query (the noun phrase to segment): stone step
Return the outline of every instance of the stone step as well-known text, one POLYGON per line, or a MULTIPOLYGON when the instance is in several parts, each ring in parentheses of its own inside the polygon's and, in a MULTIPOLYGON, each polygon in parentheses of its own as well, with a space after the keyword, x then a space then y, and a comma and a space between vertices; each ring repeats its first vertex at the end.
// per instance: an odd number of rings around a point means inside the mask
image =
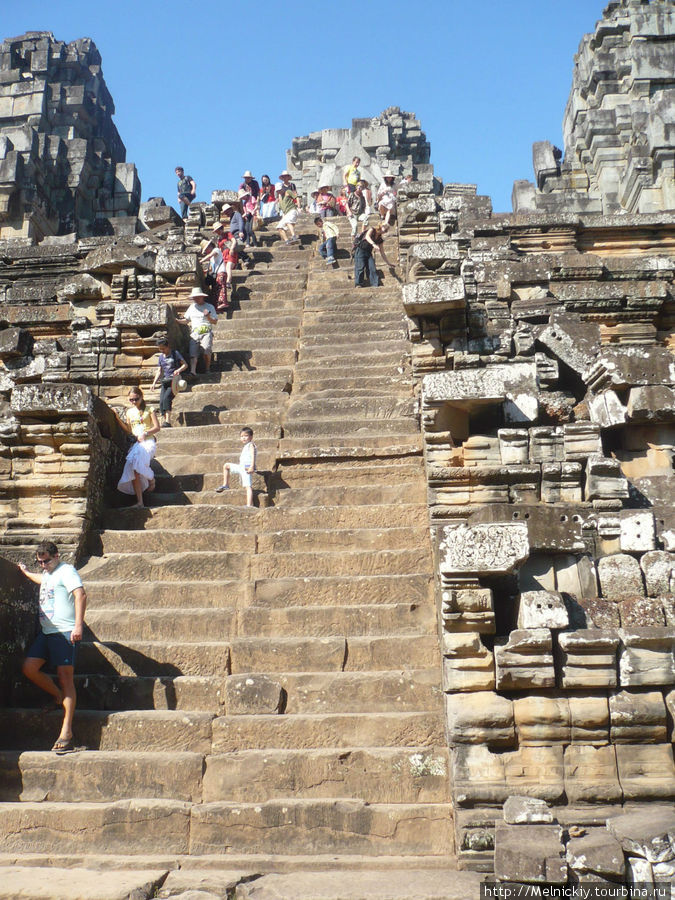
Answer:
MULTIPOLYGON (((235 434, 242 427, 242 423, 248 424, 256 433, 276 437, 281 437, 281 411, 280 407, 257 409, 253 411, 249 409, 234 409, 220 408, 216 406, 203 408, 203 404, 199 404, 197 410, 178 408, 174 411, 174 417, 178 425, 193 426, 219 424, 229 426, 235 434)), ((285 398, 280 403, 284 407, 288 398, 284 395, 280 395, 285 398)), ((255 396, 252 399, 255 404, 255 396)))
POLYGON ((295 458, 301 457, 305 459, 309 457, 325 460, 344 457, 379 457, 383 455, 391 455, 393 450, 398 455, 422 451, 422 442, 420 432, 411 432, 404 434, 370 434, 346 435, 317 433, 291 437, 285 435, 279 446, 280 455, 295 458))
POLYGON ((428 541, 428 529, 421 527, 416 528, 403 526, 399 528, 374 528, 293 530, 289 529, 258 535, 257 553, 288 553, 316 551, 326 549, 332 552, 349 551, 354 549, 391 551, 422 546, 428 541))
POLYGON ((100 551, 104 554, 118 554, 157 553, 172 552, 186 548, 195 551, 219 551, 256 553, 257 540, 254 532, 227 533, 216 529, 181 529, 177 528, 166 531, 158 529, 148 531, 106 530, 100 534, 100 551))
MULTIPOLYGON (((293 713, 281 715, 249 715, 221 716, 213 720, 213 753, 222 753, 242 750, 293 749, 365 747, 440 747, 446 742, 442 713, 439 705, 436 711, 337 712, 293 713)), ((125 713, 116 715, 132 715, 125 713)))
POLYGON ((338 504, 364 506, 403 503, 424 503, 426 496, 426 486, 419 478, 411 481, 392 485, 377 485, 350 486, 330 485, 277 491, 274 501, 276 506, 319 507, 323 505, 334 506, 338 504))
POLYGON ((176 800, 132 799, 109 802, 64 803, 60 802, 13 802, 0 805, 0 851, 16 853, 97 853, 110 854, 121 853, 137 855, 156 852, 159 847, 163 853, 188 853, 190 841, 190 818, 191 804, 176 800))
POLYGON ((411 634, 428 633, 433 629, 434 619, 432 606, 424 608, 414 604, 369 604, 341 609, 305 606, 275 610, 253 607, 236 612, 234 608, 219 609, 209 608, 159 608, 125 610, 96 607, 88 610, 86 639, 102 641, 152 640, 175 641, 189 633, 191 640, 207 640, 215 634, 225 640, 240 636, 290 637, 309 632, 315 636, 411 634))
POLYGON ((172 609, 180 605, 185 608, 193 608, 228 609, 252 602, 253 586, 245 581, 209 581, 203 580, 176 582, 178 581, 133 581, 126 579, 120 580, 102 580, 86 579, 86 586, 89 607, 132 609, 136 608, 155 609, 172 609))
POLYGON ((200 855, 214 853, 333 853, 436 856, 452 852, 452 820, 448 804, 370 804, 357 800, 294 800, 272 801, 263 804, 222 802, 194 805, 181 801, 150 800, 123 800, 104 803, 13 802, 0 805, 0 851, 7 853, 89 853, 141 855, 156 852, 200 855))
POLYGON ((190 393, 182 393, 175 399, 172 410, 176 413, 188 410, 203 410, 210 407, 220 410, 245 410, 255 407, 256 411, 263 409, 277 409, 284 406, 290 397, 286 391, 273 391, 265 392, 259 387, 248 388, 243 386, 237 390, 232 390, 224 384, 217 387, 204 386, 198 391, 193 389, 190 393))
POLYGON ((304 377, 293 383, 293 397, 316 393, 324 393, 330 396, 335 396, 337 392, 356 392, 357 397, 360 393, 370 396, 374 394, 404 391, 408 393, 413 389, 409 374, 389 374, 354 376, 348 373, 343 377, 338 377, 337 373, 325 373, 323 378, 320 374, 315 378, 304 377))
MULTIPOLYGON (((448 787, 449 753, 448 749, 404 748, 374 748, 361 748, 281 750, 242 750, 208 756, 205 762, 202 799, 204 803, 223 801, 247 803, 256 802, 262 803, 278 799, 343 798, 364 800, 369 803, 440 803, 450 800, 448 787)), ((182 780, 185 793, 193 789, 194 777, 191 771, 182 780)), ((32 799, 29 786, 24 783, 24 799, 32 799)), ((45 796, 44 799, 61 799, 60 796, 45 796)))
POLYGON ((311 398, 303 396, 296 397, 292 396, 286 415, 286 427, 290 427, 296 419, 315 421, 334 418, 357 419, 368 418, 373 425, 383 422, 395 421, 400 423, 400 419, 409 419, 410 430, 418 430, 415 417, 416 399, 409 397, 400 399, 387 397, 350 397, 344 398, 327 397, 311 398))
POLYGON ((192 551, 183 548, 174 552, 168 552, 160 556, 153 553, 128 555, 123 553, 108 555, 104 557, 93 557, 80 569, 81 577, 85 582, 90 577, 96 580, 131 580, 167 581, 196 580, 206 576, 210 580, 220 579, 245 578, 249 577, 249 555, 245 553, 221 551, 214 552, 192 551))
MULTIPOLYGON (((439 665, 431 669, 418 669, 386 671, 258 672, 251 675, 266 675, 285 691, 285 714, 345 713, 389 713, 393 710, 407 712, 440 711, 439 665)), ((83 674, 74 676, 81 710, 184 710, 191 714, 196 711, 214 714, 225 714, 227 675, 198 675, 124 676, 114 674, 109 666, 106 674, 83 674)), ((45 694, 23 678, 12 687, 13 706, 42 708, 45 694)), ((407 640, 408 650, 401 658, 408 666, 409 648, 417 643, 407 640)), ((58 733, 60 722, 54 717, 55 732, 52 743, 58 733)), ((229 677, 240 679, 247 672, 229 677)), ((198 750, 192 746, 186 746, 186 750, 198 750)))
MULTIPOLYGON (((84 640, 101 642, 156 641, 178 642, 188 634, 191 641, 212 641, 215 636, 225 641, 237 635, 237 615, 234 606, 227 608, 187 608, 111 609, 101 608, 91 604, 87 614, 87 626, 84 640)), ((175 601, 181 601, 180 594, 175 601)))
POLYGON ((448 804, 368 804, 359 800, 285 800, 268 801, 264 804, 215 802, 192 807, 190 833, 190 851, 201 854, 229 852, 306 853, 309 849, 314 853, 349 853, 433 856, 452 852, 452 818, 448 804))
MULTIPOLYGON (((188 451, 191 455, 200 450, 211 448, 212 452, 236 453, 237 458, 241 451, 241 442, 239 438, 240 427, 235 427, 240 423, 233 423, 232 425, 210 424, 199 426, 180 426, 162 430, 158 444, 157 452, 167 455, 177 454, 182 456, 188 451)), ((259 454, 277 452, 279 437, 279 428, 277 424, 263 423, 256 429, 253 425, 255 443, 259 454)))
POLYGON ((347 366, 344 355, 330 354, 330 348, 326 348, 326 355, 309 352, 303 353, 298 359, 294 375, 294 382, 302 381, 341 372, 349 372, 351 376, 388 375, 400 374, 409 367, 409 353, 405 350, 397 350, 382 352, 375 351, 369 352, 350 353, 347 366))
POLYGON ((338 575, 379 575, 431 571, 431 546, 426 540, 422 546, 398 550, 344 550, 330 551, 326 550, 286 552, 269 552, 251 559, 251 573, 254 578, 275 578, 338 575))
POLYGON ((228 324, 219 331, 214 330, 213 352, 226 351, 252 350, 255 354, 271 350, 294 350, 298 341, 297 329, 292 329, 292 333, 287 336, 277 335, 272 328, 267 334, 247 335, 245 331, 242 335, 238 334, 236 328, 228 324), (255 345, 249 347, 250 343, 255 345))
MULTIPOLYGON (((292 365, 296 358, 297 352, 295 347, 283 350, 273 349, 258 349, 254 347, 237 346, 227 347, 220 346, 222 342, 214 340, 213 363, 216 368, 224 370, 234 367, 249 369, 258 369, 270 366, 274 367, 292 365)), ((237 343, 233 341, 233 345, 237 343)))
POLYGON ((343 463, 311 465, 282 464, 278 469, 276 474, 281 481, 288 484, 294 489, 304 488, 312 486, 329 486, 337 479, 350 485, 365 485, 369 484, 388 485, 400 483, 401 480, 410 480, 424 475, 422 461, 413 457, 407 457, 411 461, 406 463, 404 458, 393 464, 367 464, 363 466, 343 463))
POLYGON ((258 579, 255 584, 255 605, 269 607, 284 607, 302 605, 333 605, 338 606, 365 603, 422 602, 431 599, 433 590, 433 577, 430 573, 430 566, 428 572, 396 575, 392 574, 363 576, 354 575, 290 578, 258 579))
POLYGON ((287 390, 293 379, 293 369, 289 367, 269 367, 263 372, 256 370, 245 370, 234 369, 227 371, 213 371, 199 374, 196 379, 190 382, 187 391, 180 394, 175 403, 179 403, 179 399, 204 390, 221 388, 236 391, 241 389, 279 392, 287 390))
POLYGON ((50 752, 39 751, 17 752, 5 751, 0 754, 0 801, 45 802, 106 802, 127 799, 144 798, 200 802, 202 798, 202 775, 204 760, 203 754, 190 752, 112 751, 86 751, 60 756, 50 752))
MULTIPOLYGON (((213 712, 200 712, 192 710, 154 709, 111 711, 78 708, 75 713, 74 726, 75 742, 92 750, 160 752, 192 752, 204 755, 211 752, 213 712)), ((48 750, 58 736, 62 718, 56 711, 45 714, 40 709, 6 708, 0 710, 0 748, 15 750, 48 750)), ((87 697, 83 694, 78 701, 87 697)))
POLYGON ((359 353, 362 347, 370 347, 374 352, 401 351, 406 352, 408 348, 406 334, 400 327, 390 326, 375 329, 368 327, 360 326, 355 335, 353 323, 351 333, 343 326, 326 326, 322 329, 309 331, 304 328, 300 334, 298 347, 303 354, 310 350, 315 350, 319 356, 325 350, 344 345, 351 355, 352 349, 359 353))
POLYGON ((387 670, 413 659, 417 667, 434 666, 439 660, 436 635, 380 635, 350 636, 347 640, 343 635, 319 637, 301 636, 283 637, 276 635, 274 641, 260 637, 238 637, 227 640, 213 632, 210 641, 183 641, 147 640, 81 642, 78 654, 78 671, 82 674, 117 674, 125 677, 142 676, 219 676, 252 672, 337 672, 346 670, 359 672, 387 670))
MULTIPOLYGON (((233 506, 198 506, 115 510, 109 509, 104 512, 103 524, 106 528, 144 532, 166 529, 223 530, 229 534, 279 532, 286 530, 298 530, 360 528, 426 527, 428 523, 427 507, 421 502, 414 503, 372 504, 366 507, 331 505, 299 507, 279 506, 262 509, 244 509, 233 506)), ((319 485, 324 481, 325 467, 321 466, 314 474, 319 485)), ((326 476, 329 487, 335 480, 326 476)), ((306 467, 301 467, 304 477, 307 472, 306 467)), ((285 466, 280 472, 284 477, 285 466)))
POLYGON ((300 324, 277 326, 267 323, 264 317, 259 317, 255 319, 241 319, 234 317, 226 320, 220 319, 218 324, 214 328, 214 342, 224 340, 238 341, 243 340, 254 341, 263 348, 273 346, 273 342, 276 338, 280 347, 293 346, 300 332, 300 324))
POLYGON ((399 575, 387 574, 368 576, 325 576, 306 578, 260 579, 252 584, 247 581, 181 581, 160 582, 145 581, 85 580, 90 608, 132 608, 159 609, 174 608, 179 604, 186 608, 202 608, 223 609, 254 605, 266 608, 324 605, 331 606, 378 605, 392 603, 422 603, 430 598, 431 574, 399 575))
POLYGON ((287 417, 284 426, 284 436, 288 438, 311 436, 329 436, 336 434, 345 437, 350 437, 353 443, 356 438, 374 436, 378 438, 389 435, 390 443, 393 435, 417 434, 419 430, 416 420, 411 417, 373 418, 365 415, 361 418, 341 420, 339 411, 336 410, 334 417, 319 417, 308 411, 307 418, 293 418, 287 417))

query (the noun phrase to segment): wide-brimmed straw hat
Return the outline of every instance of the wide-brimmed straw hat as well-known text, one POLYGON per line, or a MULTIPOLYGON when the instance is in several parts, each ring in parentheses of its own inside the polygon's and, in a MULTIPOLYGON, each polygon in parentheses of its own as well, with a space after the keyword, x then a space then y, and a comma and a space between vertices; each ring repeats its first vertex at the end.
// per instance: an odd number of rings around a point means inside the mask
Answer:
POLYGON ((198 297, 206 297, 210 296, 200 288, 196 287, 191 290, 190 299, 194 299, 198 297))
POLYGON ((225 228, 224 223, 219 220, 213 224, 213 231, 218 231, 225 228))
POLYGON ((200 242, 199 247, 200 253, 203 254, 209 246, 215 246, 214 241, 204 239, 200 242))
POLYGON ((242 177, 245 178, 253 178, 252 172, 248 170, 246 171, 245 171, 242 177))
POLYGON ((290 174, 287 170, 283 170, 281 174, 279 176, 280 179, 285 177, 287 176, 292 178, 291 173, 290 174))
POLYGON ((321 192, 325 190, 331 191, 331 185, 328 184, 318 185, 318 191, 321 192))

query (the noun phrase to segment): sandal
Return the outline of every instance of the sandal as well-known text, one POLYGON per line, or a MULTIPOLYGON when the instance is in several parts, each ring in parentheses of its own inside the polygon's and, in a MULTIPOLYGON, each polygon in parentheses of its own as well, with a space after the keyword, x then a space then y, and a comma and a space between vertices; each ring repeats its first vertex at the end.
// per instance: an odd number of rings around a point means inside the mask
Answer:
POLYGON ((59 738, 52 747, 52 751, 59 755, 75 751, 72 735, 70 738, 59 738))

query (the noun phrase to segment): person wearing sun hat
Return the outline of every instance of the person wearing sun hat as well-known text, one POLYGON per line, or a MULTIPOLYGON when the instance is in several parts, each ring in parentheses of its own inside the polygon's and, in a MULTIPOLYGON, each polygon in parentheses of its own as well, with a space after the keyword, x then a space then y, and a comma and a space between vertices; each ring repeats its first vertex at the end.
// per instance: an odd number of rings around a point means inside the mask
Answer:
POLYGON ((298 191, 295 185, 292 181, 292 176, 287 170, 283 170, 279 176, 279 180, 277 183, 276 188, 277 194, 280 187, 286 187, 284 188, 294 191, 298 191))
POLYGON ((206 302, 208 296, 200 287, 194 287, 191 292, 190 298, 192 302, 183 315, 183 320, 190 325, 190 374, 195 377, 198 358, 201 350, 203 352, 206 374, 210 369, 213 340, 212 326, 217 323, 218 317, 215 309, 211 304, 206 302))
POLYGON ((318 187, 317 205, 320 217, 325 218, 336 216, 336 199, 331 190, 331 186, 327 184, 323 184, 318 187))
POLYGON ((246 170, 243 175, 243 182, 239 185, 238 192, 245 191, 253 196, 253 198, 257 200, 260 192, 260 187, 258 182, 252 175, 251 171, 246 170))

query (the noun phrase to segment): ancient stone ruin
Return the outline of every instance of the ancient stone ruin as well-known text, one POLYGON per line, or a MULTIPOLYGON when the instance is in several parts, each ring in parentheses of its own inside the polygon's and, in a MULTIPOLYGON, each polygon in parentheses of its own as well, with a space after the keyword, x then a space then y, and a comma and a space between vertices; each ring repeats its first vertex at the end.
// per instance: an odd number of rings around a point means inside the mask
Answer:
MULTIPOLYGON (((384 171, 416 176, 399 191, 399 219, 386 251, 400 263, 378 289, 353 290, 347 222, 341 218, 338 267, 329 269, 316 254, 312 221, 300 221, 301 247, 286 246, 265 230, 251 269, 236 273, 236 304, 216 328, 213 371, 175 399, 176 427, 159 435, 155 491, 147 510, 127 509, 113 490, 127 449, 116 417, 130 384, 141 384, 150 400, 158 333, 187 349, 180 314, 203 277, 197 251, 231 192, 192 205, 185 224, 159 199, 125 211, 123 225, 94 205, 74 224, 39 227, 29 202, 0 251, 0 575, 2 579, 0 881, 11 896, 60 896, 158 897, 322 900, 478 897, 480 881, 562 886, 672 883, 675 876, 675 521, 672 468, 675 445, 673 117, 674 11, 666 0, 614 0, 579 48, 565 121, 565 152, 535 144, 535 184, 516 182, 513 213, 496 213, 474 185, 443 182, 429 164, 429 146, 414 116, 391 107, 380 116, 294 140, 286 164, 305 194, 322 179, 339 185, 341 167, 359 154, 375 183, 384 171), (61 720, 17 671, 30 632, 35 593, 16 567, 47 534, 79 565, 89 594, 88 629, 78 664, 77 742, 88 749, 62 758, 48 752, 61 720), (223 459, 236 459, 239 427, 252 425, 259 453, 255 509, 244 509, 241 490, 215 494, 223 459), (101 216, 116 235, 95 234, 101 216)), ((72 51, 42 32, 7 41, 7 71, 31 72, 19 84, 38 81, 40 50, 64 60, 72 51)), ((91 41, 79 41, 74 59, 85 55, 97 79, 100 61, 91 41)), ((56 212, 64 186, 42 181, 46 208, 56 212)), ((118 137, 109 145, 89 135, 98 159, 113 158, 118 137)))
POLYGON ((0 47, 0 239, 27 238, 39 241, 50 235, 112 234, 127 227, 134 233, 140 198, 140 185, 134 165, 126 162, 126 151, 113 122, 114 103, 102 76, 100 55, 90 38, 68 43, 57 41, 49 32, 30 32, 19 37, 6 39, 0 47))
POLYGON ((430 146, 414 113, 404 112, 398 107, 389 107, 378 116, 371 118, 353 119, 351 128, 324 129, 293 140, 291 148, 286 152, 287 168, 296 186, 306 197, 324 183, 339 189, 343 183, 343 170, 357 155, 361 161, 360 169, 363 177, 374 187, 380 186, 385 174, 400 177, 411 175, 422 181, 433 178, 433 167, 430 163, 430 146))

